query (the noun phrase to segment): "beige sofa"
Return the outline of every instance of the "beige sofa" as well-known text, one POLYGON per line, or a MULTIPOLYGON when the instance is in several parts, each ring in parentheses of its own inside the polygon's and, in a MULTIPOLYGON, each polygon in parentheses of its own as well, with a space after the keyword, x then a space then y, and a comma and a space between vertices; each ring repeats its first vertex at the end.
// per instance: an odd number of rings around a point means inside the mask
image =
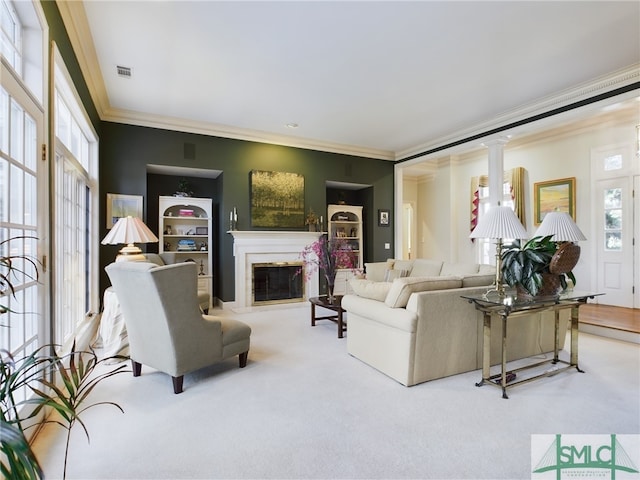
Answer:
MULTIPOLYGON (((419 259, 411 262, 390 260, 366 265, 366 278, 352 279, 350 283, 354 293, 343 297, 342 306, 347 312, 348 331, 347 345, 348 353, 406 386, 482 368, 482 315, 461 295, 484 294, 495 279, 495 270, 493 266, 472 264, 458 264, 419 259)), ((554 316, 550 311, 511 320, 507 347, 508 361, 552 352, 554 347, 554 316)), ((492 319, 492 364, 499 364, 502 326, 499 319, 492 319)), ((561 316, 560 331, 566 331, 568 314, 561 316)), ((560 349, 564 344, 564 334, 560 339, 560 349)))

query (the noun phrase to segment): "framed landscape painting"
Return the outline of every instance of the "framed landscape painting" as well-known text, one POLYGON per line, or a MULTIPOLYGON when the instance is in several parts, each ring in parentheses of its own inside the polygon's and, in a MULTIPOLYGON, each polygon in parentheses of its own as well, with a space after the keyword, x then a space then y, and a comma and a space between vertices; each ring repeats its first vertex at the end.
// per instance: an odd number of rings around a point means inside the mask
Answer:
POLYGON ((120 218, 128 216, 137 217, 142 219, 143 211, 143 196, 139 195, 124 195, 107 193, 106 219, 107 229, 111 229, 120 218))
POLYGON ((534 220, 536 225, 540 224, 547 213, 555 211, 569 213, 575 222, 575 177, 571 177, 552 181, 538 182, 534 184, 534 220))
POLYGON ((251 194, 251 225, 255 227, 278 228, 293 228, 304 227, 305 223, 304 194, 304 175, 292 173, 254 170, 250 172, 251 194))

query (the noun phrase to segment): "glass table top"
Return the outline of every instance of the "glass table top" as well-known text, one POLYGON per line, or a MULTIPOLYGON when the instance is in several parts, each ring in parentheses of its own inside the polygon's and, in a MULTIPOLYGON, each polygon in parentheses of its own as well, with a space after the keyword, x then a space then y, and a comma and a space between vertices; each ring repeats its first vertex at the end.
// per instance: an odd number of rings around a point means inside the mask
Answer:
POLYGON ((479 305, 490 307, 504 307, 510 309, 522 309, 545 305, 577 301, 585 301, 596 296, 605 295, 602 293, 573 290, 566 291, 554 296, 539 296, 535 297, 525 296, 519 296, 515 290, 506 290, 503 296, 493 289, 484 294, 461 295, 461 297, 479 305))

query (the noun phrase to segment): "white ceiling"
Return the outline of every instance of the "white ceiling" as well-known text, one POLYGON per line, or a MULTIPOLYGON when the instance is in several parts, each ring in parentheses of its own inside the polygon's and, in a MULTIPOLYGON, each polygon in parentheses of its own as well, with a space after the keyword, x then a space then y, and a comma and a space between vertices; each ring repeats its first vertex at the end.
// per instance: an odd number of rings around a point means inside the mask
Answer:
POLYGON ((526 112, 529 106, 602 78, 640 64, 640 2, 580 1, 557 2, 331 1, 227 1, 90 1, 59 4, 66 23, 81 45, 80 64, 89 69, 89 85, 103 119, 267 141, 394 160, 404 158, 437 143, 509 117, 510 112, 526 112), (117 65, 132 68, 131 79, 117 76, 117 65))

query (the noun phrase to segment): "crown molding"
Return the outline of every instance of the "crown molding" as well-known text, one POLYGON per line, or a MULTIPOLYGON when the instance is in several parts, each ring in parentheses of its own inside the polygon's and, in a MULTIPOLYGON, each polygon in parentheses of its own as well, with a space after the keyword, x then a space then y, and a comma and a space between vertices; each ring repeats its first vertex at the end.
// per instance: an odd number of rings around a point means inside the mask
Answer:
POLYGON ((394 152, 293 137, 223 125, 162 116, 152 115, 120 109, 111 108, 84 8, 82 2, 56 1, 57 5, 94 104, 101 120, 147 127, 206 135, 292 147, 391 161, 395 160, 394 152))
POLYGON ((246 129, 225 125, 190 120, 166 116, 153 115, 127 110, 111 108, 101 114, 101 119, 105 121, 183 132, 247 141, 257 142, 312 150, 391 161, 395 160, 394 152, 340 144, 274 134, 262 131, 246 129))
MULTIPOLYGON (((396 157, 397 161, 442 147, 469 138, 481 135, 507 125, 534 117, 568 105, 589 99, 616 89, 628 86, 640 81, 640 62, 626 68, 619 70, 551 96, 545 97, 537 101, 529 103, 506 112, 484 122, 442 137, 402 151, 397 152, 396 157)), ((502 132, 498 135, 503 135, 507 132, 502 132)))
POLYGON ((98 114, 102 120, 104 111, 110 106, 103 78, 95 48, 82 1, 61 1, 57 0, 56 3, 84 78, 98 114))
MULTIPOLYGON (((559 93, 513 109, 486 121, 456 132, 407 149, 395 152, 280 135, 229 126, 147 114, 111 108, 101 72, 83 4, 81 1, 56 1, 59 10, 95 107, 101 120, 134 125, 264 143, 391 161, 400 161, 469 138, 578 102, 640 81, 640 64, 636 64, 559 93)), ((432 155, 424 154, 423 160, 432 155)), ((445 152, 439 152, 439 156, 445 152)))

